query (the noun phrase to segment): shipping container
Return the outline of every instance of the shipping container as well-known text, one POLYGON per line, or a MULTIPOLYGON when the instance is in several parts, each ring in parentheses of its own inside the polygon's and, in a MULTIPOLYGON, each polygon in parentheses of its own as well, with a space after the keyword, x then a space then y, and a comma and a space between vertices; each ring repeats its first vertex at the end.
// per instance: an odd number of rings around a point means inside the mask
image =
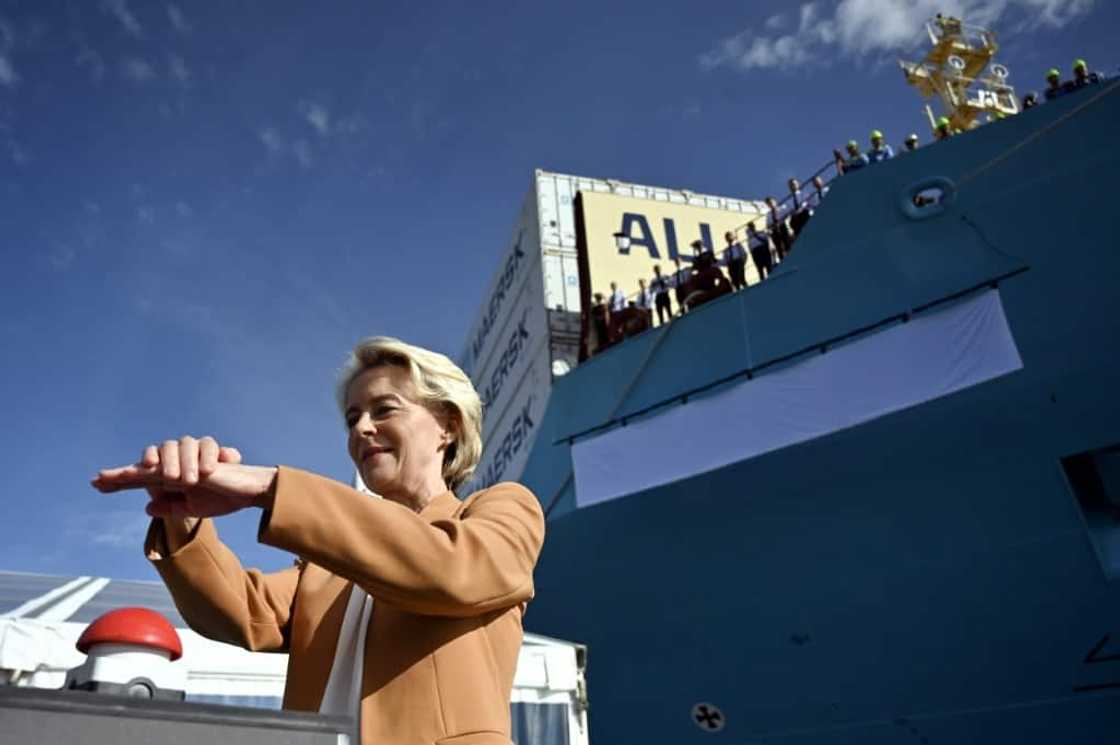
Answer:
POLYGON ((581 287, 578 223, 575 206, 577 194, 595 192, 659 203, 660 214, 673 205, 735 213, 730 222, 744 224, 762 213, 761 202, 694 193, 684 189, 640 185, 613 180, 554 173, 537 169, 534 174, 509 239, 468 334, 458 363, 471 378, 484 401, 483 459, 464 493, 496 482, 518 479, 548 403, 553 377, 564 374, 578 364, 581 338, 581 313, 590 288, 581 287))

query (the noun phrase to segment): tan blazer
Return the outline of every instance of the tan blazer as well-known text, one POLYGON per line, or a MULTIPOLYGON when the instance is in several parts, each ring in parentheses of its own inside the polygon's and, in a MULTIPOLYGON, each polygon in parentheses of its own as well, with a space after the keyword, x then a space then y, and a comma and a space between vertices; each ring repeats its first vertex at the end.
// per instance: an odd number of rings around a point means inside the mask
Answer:
POLYGON ((510 741, 510 698, 522 634, 522 615, 534 592, 532 574, 544 537, 544 518, 537 499, 521 485, 503 482, 459 501, 450 491, 436 497, 419 515, 397 503, 372 498, 334 481, 289 467, 279 467, 273 508, 262 516, 258 540, 302 557, 295 567, 269 574, 243 569, 235 555, 219 541, 212 520, 202 520, 190 540, 173 554, 168 551, 162 520, 153 520, 144 547, 190 627, 205 636, 252 650, 290 653, 283 708, 317 712, 326 686, 352 583, 357 583, 375 599, 365 646, 361 709, 362 745, 508 745, 510 741))

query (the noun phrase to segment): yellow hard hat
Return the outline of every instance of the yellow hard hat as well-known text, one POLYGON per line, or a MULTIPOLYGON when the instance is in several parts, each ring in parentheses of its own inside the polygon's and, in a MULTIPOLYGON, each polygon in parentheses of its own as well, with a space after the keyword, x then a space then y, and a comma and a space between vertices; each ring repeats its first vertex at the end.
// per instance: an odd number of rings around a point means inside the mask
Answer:
POLYGON ((1087 69, 1087 64, 1084 59, 1076 59, 1073 65, 1073 70, 1083 69, 1087 69))
POLYGON ((1061 76, 1059 70, 1055 68, 1052 68, 1047 72, 1046 77, 1047 79, 1054 78, 1060 78, 1061 76))
POLYGON ((873 130, 870 135, 870 140, 883 139, 883 135, 881 131, 877 130, 873 130))
POLYGON ((938 128, 943 127, 947 127, 950 125, 950 121, 948 117, 944 116, 938 118, 936 124, 938 128))
POLYGON ((858 149, 858 143, 854 140, 849 140, 846 146, 849 149, 858 149))

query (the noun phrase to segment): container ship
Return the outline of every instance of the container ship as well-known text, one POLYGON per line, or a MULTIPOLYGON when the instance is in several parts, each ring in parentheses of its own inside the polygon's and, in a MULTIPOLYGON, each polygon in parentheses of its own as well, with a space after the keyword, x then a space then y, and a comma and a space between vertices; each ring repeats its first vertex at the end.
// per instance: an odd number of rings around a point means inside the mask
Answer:
POLYGON ((950 137, 840 176, 824 168, 827 191, 783 258, 763 281, 749 263, 746 289, 690 287, 689 311, 657 325, 643 309, 619 305, 606 326, 595 314, 613 281, 629 297, 657 264, 668 275, 679 262, 696 276, 727 230, 742 239, 747 222, 766 230, 767 206, 758 201, 537 171, 461 360, 487 402, 486 452, 474 486, 519 479, 537 493, 548 515, 548 536, 526 625, 535 632, 587 644, 592 743, 1093 743, 1120 743, 1120 333, 1120 248, 1108 185, 1119 164, 1114 132, 1120 113, 1119 82, 1105 79, 1022 111, 994 55, 994 36, 940 16, 929 23, 930 54, 902 67, 908 81, 944 104, 950 137))

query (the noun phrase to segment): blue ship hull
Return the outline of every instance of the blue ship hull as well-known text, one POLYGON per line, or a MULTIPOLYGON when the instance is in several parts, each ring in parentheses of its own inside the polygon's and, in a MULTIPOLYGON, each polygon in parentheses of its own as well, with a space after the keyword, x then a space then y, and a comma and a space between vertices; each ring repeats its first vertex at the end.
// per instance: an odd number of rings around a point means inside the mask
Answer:
MULTIPOLYGON (((548 535, 527 620, 530 631, 587 643, 592 743, 656 743, 1120 743, 1120 579, 1110 577, 1062 465, 1062 458, 1120 443, 1120 250, 1111 180, 1120 167, 1115 131, 1120 115, 1120 90, 1111 82, 840 179, 780 270, 765 283, 706 305, 661 331, 651 331, 595 357, 557 381, 523 479, 550 508, 548 535), (853 428, 599 505, 576 509, 568 437, 689 390, 976 287, 996 282, 1024 367, 1017 372, 853 428), (914 220, 899 207, 909 186, 938 176, 956 184, 955 200, 938 216, 914 220), (718 707, 720 729, 702 716, 718 707)), ((665 432, 665 438, 705 439, 705 431, 665 432)))

